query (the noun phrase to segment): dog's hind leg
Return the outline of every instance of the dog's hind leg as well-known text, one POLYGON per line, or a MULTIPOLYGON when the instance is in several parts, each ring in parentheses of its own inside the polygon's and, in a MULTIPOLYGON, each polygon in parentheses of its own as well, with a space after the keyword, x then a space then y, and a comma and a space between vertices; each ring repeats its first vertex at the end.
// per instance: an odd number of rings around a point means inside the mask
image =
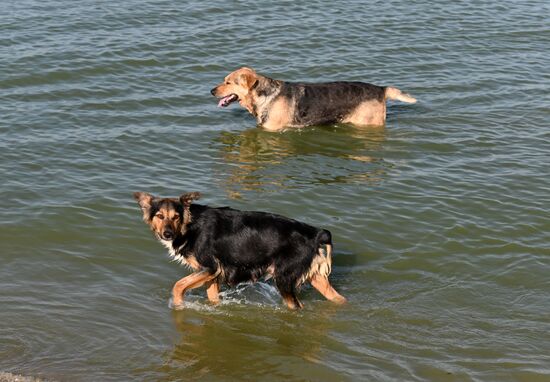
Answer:
POLYGON ((289 309, 294 310, 303 308, 303 304, 299 301, 295 293, 287 292, 281 292, 282 297, 289 309))
POLYGON ((214 304, 218 304, 220 302, 219 293, 219 279, 217 278, 210 281, 206 282, 207 291, 207 295, 210 302, 214 304))
POLYGON ((276 285, 282 297, 288 308, 294 310, 303 308, 303 304, 299 301, 296 295, 296 289, 294 286, 295 282, 283 282, 279 279, 280 280, 276 279, 276 285))
POLYGON ((181 306, 183 302, 183 296, 187 290, 192 289, 199 287, 203 285, 207 282, 215 278, 220 274, 220 269, 213 273, 205 270, 201 271, 195 272, 188 276, 181 279, 174 284, 172 291, 173 305, 176 306, 181 306))
POLYGON ((315 274, 311 277, 310 281, 313 287, 319 291, 324 297, 333 302, 339 304, 344 304, 347 300, 334 289, 329 282, 328 278, 319 274, 315 274))

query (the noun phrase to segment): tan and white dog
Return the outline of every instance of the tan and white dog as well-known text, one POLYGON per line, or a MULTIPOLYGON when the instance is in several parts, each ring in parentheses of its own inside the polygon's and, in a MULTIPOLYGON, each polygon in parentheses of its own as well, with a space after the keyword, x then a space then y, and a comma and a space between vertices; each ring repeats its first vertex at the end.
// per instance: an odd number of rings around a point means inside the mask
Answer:
POLYGON ((258 124, 268 130, 280 130, 286 127, 302 127, 312 125, 320 125, 334 123, 347 123, 366 126, 381 126, 385 124, 386 116, 386 99, 397 100, 408 103, 415 103, 416 99, 394 87, 383 87, 361 82, 292 83, 273 79, 256 73, 253 69, 243 67, 226 76, 223 82, 211 90, 211 94, 220 99, 218 105, 223 108, 236 101, 256 118, 258 124))

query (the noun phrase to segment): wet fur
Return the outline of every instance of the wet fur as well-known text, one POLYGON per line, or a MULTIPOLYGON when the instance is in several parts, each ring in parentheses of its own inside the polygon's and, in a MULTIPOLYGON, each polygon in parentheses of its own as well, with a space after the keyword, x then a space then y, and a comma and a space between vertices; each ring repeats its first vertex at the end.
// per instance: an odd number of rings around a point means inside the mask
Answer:
MULTIPOLYGON (((178 289, 177 284, 196 287, 209 282, 208 295, 212 302, 217 302, 217 292, 222 282, 232 286, 245 282, 254 282, 262 278, 273 277, 275 284, 289 308, 299 308, 303 306, 296 296, 297 289, 304 283, 310 281, 325 297, 340 304, 346 300, 329 285, 328 278, 331 271, 332 240, 330 232, 279 215, 262 212, 239 211, 226 207, 218 208, 192 203, 187 193, 178 198, 157 198, 145 193, 135 193, 135 197, 142 208, 144 221, 150 226, 158 240, 166 246, 174 259, 190 267, 195 273, 179 281, 174 288, 174 300, 181 303, 179 294, 183 295, 186 288, 178 289), (165 222, 169 229, 173 230, 176 223, 176 231, 172 240, 163 240, 163 226, 157 221, 159 213, 164 217, 177 215, 181 220, 165 222), (197 277, 191 281, 185 282, 191 277, 197 277)), ((193 199, 198 198, 198 194, 194 193, 193 199)))
POLYGON ((367 83, 359 82, 297 83, 275 80, 258 74, 252 69, 244 67, 229 74, 223 82, 210 91, 215 96, 221 98, 234 94, 238 96, 238 102, 256 117, 258 124, 269 130, 279 130, 285 127, 302 127, 310 125, 319 125, 335 123, 350 123, 358 125, 370 125, 379 126, 384 125, 386 117, 386 99, 393 99, 411 103, 417 102, 414 98, 393 87, 381 87, 367 83))

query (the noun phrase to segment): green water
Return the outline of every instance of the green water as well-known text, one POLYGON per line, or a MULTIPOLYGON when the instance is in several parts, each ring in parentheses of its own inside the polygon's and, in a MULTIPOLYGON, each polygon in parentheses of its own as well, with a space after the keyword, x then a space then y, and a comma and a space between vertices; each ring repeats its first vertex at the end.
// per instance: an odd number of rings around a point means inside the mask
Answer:
POLYGON ((548 2, 328 2, 257 2, 86 1, 0 2, 0 370, 66 381, 550 381, 550 92, 550 6, 548 2), (174 312, 168 307, 171 285, 188 271, 169 261, 165 249, 152 238, 131 195, 136 190, 172 197, 188 191, 202 191, 205 204, 279 213, 332 231, 335 244, 333 284, 350 302, 342 308, 329 303, 309 287, 300 292, 305 310, 288 312, 270 283, 224 290, 220 307, 209 306, 203 289, 191 291, 185 310, 174 312), (208 91, 231 71, 244 64, 277 79, 301 81, 356 80, 398 87, 419 99, 417 105, 389 104, 387 127, 373 130, 337 125, 271 134, 256 127, 254 119, 237 105, 221 110, 208 91))

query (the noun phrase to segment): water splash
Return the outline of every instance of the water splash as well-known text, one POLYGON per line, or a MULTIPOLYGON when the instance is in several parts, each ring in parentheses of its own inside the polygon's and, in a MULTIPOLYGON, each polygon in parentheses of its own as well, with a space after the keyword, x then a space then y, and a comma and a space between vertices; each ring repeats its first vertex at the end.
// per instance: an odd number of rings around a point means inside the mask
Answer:
POLYGON ((258 282, 254 284, 241 284, 234 288, 228 289, 220 293, 222 300, 221 305, 232 305, 236 304, 243 305, 270 306, 279 306, 281 302, 280 294, 274 286, 268 283, 262 282, 258 282))
POLYGON ((181 307, 175 307, 172 298, 169 299, 168 306, 170 309, 181 310, 190 309, 198 311, 209 312, 220 312, 219 306, 249 305, 261 307, 269 307, 276 308, 281 306, 281 298, 279 293, 273 285, 265 282, 258 282, 253 284, 249 283, 240 284, 237 286, 220 292, 221 301, 219 305, 212 305, 202 294, 192 291, 186 295, 186 299, 181 307))

